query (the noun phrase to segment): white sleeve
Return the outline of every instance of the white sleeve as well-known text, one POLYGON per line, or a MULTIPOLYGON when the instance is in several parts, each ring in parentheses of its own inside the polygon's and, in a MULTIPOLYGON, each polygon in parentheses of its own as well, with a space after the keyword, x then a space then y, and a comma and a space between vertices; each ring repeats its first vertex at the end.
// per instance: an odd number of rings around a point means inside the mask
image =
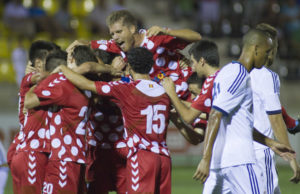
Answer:
POLYGON ((260 93, 262 100, 263 98, 263 102, 265 109, 266 113, 270 115, 273 114, 277 114, 281 113, 281 109, 280 96, 280 82, 278 74, 274 73, 276 72, 269 71, 263 78, 263 83, 260 84, 261 89, 259 90, 261 94, 260 93))
POLYGON ((218 76, 216 78, 214 82, 213 95, 213 108, 223 113, 225 116, 231 113, 236 107, 240 105, 241 101, 244 99, 246 92, 247 87, 250 87, 250 79, 249 75, 247 71, 244 67, 240 67, 239 71, 233 71, 220 72, 218 76))

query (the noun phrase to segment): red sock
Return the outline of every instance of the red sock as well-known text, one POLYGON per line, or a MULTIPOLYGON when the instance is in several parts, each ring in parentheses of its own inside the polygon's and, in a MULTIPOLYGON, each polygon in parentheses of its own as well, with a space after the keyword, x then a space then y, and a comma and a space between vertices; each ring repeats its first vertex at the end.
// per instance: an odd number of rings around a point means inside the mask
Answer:
POLYGON ((294 129, 292 128, 296 127, 296 120, 289 116, 286 111, 284 107, 282 105, 282 115, 285 123, 288 129, 294 129))

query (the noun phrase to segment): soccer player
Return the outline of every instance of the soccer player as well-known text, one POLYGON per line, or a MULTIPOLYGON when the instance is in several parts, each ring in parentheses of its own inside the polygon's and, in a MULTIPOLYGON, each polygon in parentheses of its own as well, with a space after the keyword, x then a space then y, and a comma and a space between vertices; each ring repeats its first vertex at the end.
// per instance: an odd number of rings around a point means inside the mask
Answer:
MULTIPOLYGON (((88 182, 88 193, 92 194, 95 193, 99 193, 104 194, 110 191, 115 191, 119 194, 125 194, 127 190, 126 187, 126 157, 121 156, 117 145, 123 140, 123 123, 121 111, 117 105, 107 97, 101 97, 93 93, 93 99, 91 103, 91 115, 88 124, 87 142, 88 144, 88 155, 86 171, 86 179, 88 182)), ((115 55, 99 49, 93 51, 99 59, 105 64, 112 64, 115 57, 115 55)), ((99 76, 99 80, 104 81, 113 81, 113 76, 107 73, 103 73, 99 76)))
MULTIPOLYGON (((190 107, 186 106, 178 97, 176 93, 176 89, 174 84, 171 78, 165 78, 163 81, 163 85, 173 104, 183 120, 187 123, 192 123, 195 119, 199 117, 201 113, 205 113, 207 118, 211 109, 212 100, 212 96, 213 82, 219 71, 219 57, 217 45, 214 42, 206 40, 202 40, 197 42, 190 48, 189 53, 191 55, 192 63, 192 67, 193 71, 197 73, 198 77, 206 77, 201 92, 194 100, 190 107)), ((206 128, 207 121, 202 118, 200 122, 202 130, 206 128)))
POLYGON ((40 40, 33 42, 30 48, 29 53, 29 60, 30 60, 27 67, 27 70, 30 69, 30 71, 25 73, 26 74, 22 80, 20 87, 19 96, 19 118, 20 130, 16 136, 15 137, 8 150, 7 155, 7 159, 9 166, 11 163, 13 155, 14 156, 16 149, 17 145, 19 144, 20 140, 24 138, 23 130, 25 118, 26 118, 26 110, 24 110, 24 98, 26 93, 30 88, 32 86, 45 77, 43 77, 44 66, 46 58, 49 52, 51 52, 55 50, 59 50, 60 48, 56 45, 54 43, 41 40, 40 40))
MULTIPOLYGON (((58 112, 49 115, 50 131, 51 141, 50 145, 51 152, 46 170, 45 179, 43 186, 43 193, 83 193, 85 189, 84 176, 84 166, 86 157, 85 148, 86 123, 88 118, 88 109, 89 101, 87 97, 83 92, 79 90, 60 73, 56 73, 51 75, 42 81, 36 88, 32 89, 26 94, 25 101, 28 104, 28 108, 33 108, 39 106, 45 107, 54 105, 58 107, 58 112)), ((90 48, 83 46, 77 46, 68 58, 69 59, 68 64, 69 67, 75 67, 87 61, 92 61, 97 62, 97 60, 90 48)), ((53 61, 54 65, 66 63, 66 59, 62 60, 53 61)))
MULTIPOLYGON (((273 42, 272 50, 266 63, 267 67, 263 67, 259 69, 254 69, 250 72, 251 84, 253 92, 253 104, 254 124, 254 128, 270 138, 273 138, 273 133, 278 141, 291 147, 290 143, 288 139, 287 130, 281 112, 281 106, 279 97, 280 87, 279 75, 268 68, 273 62, 277 52, 278 42, 276 29, 269 25, 263 23, 256 26, 256 28, 264 32, 272 38, 272 44, 273 42)), ((257 164, 263 172, 264 190, 261 192, 265 192, 269 194, 274 193, 280 193, 280 191, 277 174, 275 166, 274 152, 264 145, 254 142, 254 146, 257 164)), ((294 173, 293 177, 289 180, 295 183, 298 183, 300 179, 300 168, 295 158, 289 162, 294 173)))
MULTIPOLYGON (((180 59, 182 59, 182 55, 176 50, 181 50, 191 43, 201 39, 201 35, 193 30, 185 29, 175 30, 154 26, 147 30, 142 29, 138 31, 136 18, 127 10, 119 10, 111 13, 107 18, 107 23, 112 39, 110 40, 101 40, 88 42, 93 49, 101 49, 110 52, 119 54, 126 62, 127 58, 126 54, 131 48, 138 47, 143 47, 152 52, 155 62, 149 73, 151 78, 158 82, 164 77, 171 77, 175 83, 177 94, 184 99, 188 97, 188 87, 186 81, 189 76, 190 76, 191 72, 190 68, 185 69, 181 69, 179 63, 180 59)), ((74 43, 75 44, 79 43, 78 41, 74 43)))
POLYGON ((66 77, 80 89, 89 90, 102 96, 107 96, 111 97, 116 101, 122 112, 124 123, 124 128, 126 139, 124 146, 128 145, 127 160, 127 189, 128 193, 162 193, 167 194, 171 193, 171 164, 170 155, 166 143, 166 129, 168 125, 169 119, 170 101, 162 86, 151 80, 149 76, 149 72, 154 62, 152 54, 147 49, 138 47, 129 50, 127 54, 129 71, 134 81, 130 83, 125 83, 121 81, 113 82, 93 82, 73 72, 69 69, 62 66, 57 69, 62 71, 66 77))
POLYGON ((46 135, 49 128, 47 121, 47 110, 40 107, 27 112, 24 116, 23 110, 23 106, 26 110, 25 101, 25 92, 29 90, 31 85, 41 80, 41 74, 45 71, 44 67, 45 59, 51 49, 54 50, 53 43, 38 41, 32 44, 30 51, 30 58, 36 68, 38 73, 30 73, 23 78, 20 90, 20 106, 19 115, 21 126, 19 135, 15 139, 10 148, 8 155, 10 158, 10 164, 13 180, 13 185, 14 193, 40 193, 41 191, 45 173, 45 169, 50 151, 49 146, 49 136, 46 135))
MULTIPOLYGON (((253 134, 252 95, 249 72, 254 68, 261 68, 267 60, 268 56, 272 49, 272 40, 262 32, 257 30, 250 30, 243 38, 243 47, 241 55, 238 61, 233 61, 222 68, 218 74, 214 82, 212 108, 210 113, 204 141, 205 141, 203 157, 198 166, 194 178, 206 183, 204 185, 203 193, 260 193, 261 189, 261 183, 258 178, 253 169, 255 166, 255 155, 253 145, 253 134)), ((261 136, 261 142, 273 147, 276 143, 270 139, 261 136)), ((254 129, 254 138, 257 139, 260 134, 254 129)))

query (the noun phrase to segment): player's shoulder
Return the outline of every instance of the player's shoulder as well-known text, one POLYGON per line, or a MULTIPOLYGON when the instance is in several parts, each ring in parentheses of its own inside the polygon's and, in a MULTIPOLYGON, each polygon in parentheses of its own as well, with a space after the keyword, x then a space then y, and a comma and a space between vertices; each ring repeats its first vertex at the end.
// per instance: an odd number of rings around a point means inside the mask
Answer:
POLYGON ((242 79, 247 76, 248 76, 248 74, 247 70, 240 62, 236 61, 233 61, 229 63, 222 68, 216 77, 216 78, 221 79, 236 79, 238 76, 240 81, 242 79))
POLYGON ((48 77, 43 80, 40 84, 45 85, 47 85, 47 87, 54 87, 58 85, 72 85, 63 74, 63 73, 59 72, 61 73, 57 73, 49 75, 48 77))
POLYGON ((134 82, 133 81, 132 86, 133 86, 138 90, 144 94, 150 97, 157 97, 162 95, 165 94, 165 91, 163 87, 157 83, 151 80, 138 80, 134 82))
POLYGON ((251 80, 258 83, 265 84, 273 82, 276 82, 279 78, 278 74, 270 69, 266 68, 267 67, 263 67, 259 69, 253 69, 250 73, 251 80))

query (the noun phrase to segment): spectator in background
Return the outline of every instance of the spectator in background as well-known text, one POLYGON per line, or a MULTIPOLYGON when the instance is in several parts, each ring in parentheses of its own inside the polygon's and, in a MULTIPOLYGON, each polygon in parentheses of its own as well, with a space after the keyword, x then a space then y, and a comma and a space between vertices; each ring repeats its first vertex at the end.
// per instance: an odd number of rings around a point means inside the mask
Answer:
POLYGON ((12 53, 12 58, 13 66, 15 71, 16 81, 19 87, 24 76, 28 58, 27 56, 27 52, 23 45, 21 37, 20 39, 19 37, 18 44, 17 48, 14 49, 12 53))
POLYGON ((60 36, 61 35, 61 31, 57 24, 55 22, 46 12, 40 5, 42 1, 38 0, 33 0, 32 5, 29 9, 29 14, 35 23, 36 31, 39 32, 47 32, 50 34, 50 38, 53 39, 54 39, 60 36))
POLYGON ((11 0, 11 1, 7 3, 4 9, 3 19, 4 23, 10 30, 19 35, 23 35, 26 37, 30 38, 30 39, 34 37, 35 32, 34 28, 34 24, 30 17, 28 9, 25 8, 22 4, 22 0, 11 0))
POLYGON ((248 25, 253 26, 260 22, 264 6, 266 4, 266 0, 247 0, 249 1, 245 1, 245 19, 248 25))
POLYGON ((59 10, 55 13, 54 18, 57 23, 57 24, 60 28, 64 34, 75 35, 75 32, 71 25, 72 16, 69 11, 69 0, 61 0, 59 10))
POLYGON ((106 24, 106 18, 113 10, 108 1, 106 0, 97 0, 97 4, 88 16, 87 19, 90 25, 91 32, 94 34, 102 36, 108 36, 109 33, 106 24))
POLYGON ((197 29, 201 32, 207 35, 216 35, 219 29, 218 28, 220 20, 220 0, 198 0, 197 3, 197 11, 196 15, 197 25, 197 29))
POLYGON ((285 37, 288 43, 288 48, 293 48, 292 52, 288 52, 288 53, 292 53, 292 56, 297 56, 300 51, 300 7, 296 0, 285 0, 287 1, 283 1, 283 3, 281 11, 281 23, 283 27, 285 37))

